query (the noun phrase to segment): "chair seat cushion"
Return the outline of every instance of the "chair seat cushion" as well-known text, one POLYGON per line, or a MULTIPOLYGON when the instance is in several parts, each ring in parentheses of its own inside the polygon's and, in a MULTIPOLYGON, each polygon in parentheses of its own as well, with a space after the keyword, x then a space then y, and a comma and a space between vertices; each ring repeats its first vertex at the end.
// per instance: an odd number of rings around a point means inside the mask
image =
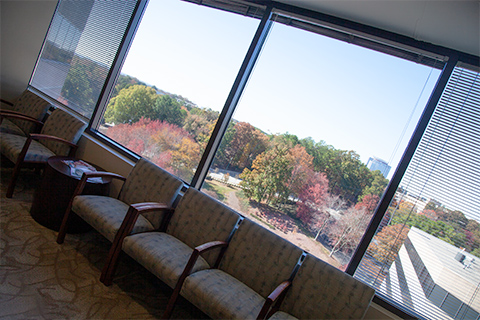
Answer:
POLYGON ((294 320, 299 319, 289 314, 282 311, 276 311, 272 316, 267 319, 272 320, 294 320))
POLYGON ((12 134, 16 135, 25 136, 25 133, 15 124, 9 120, 7 119, 3 119, 2 123, 0 125, 0 132, 3 134, 12 134))
MULTIPOLYGON (((80 195, 75 197, 72 206, 72 210, 79 216, 110 241, 113 242, 115 236, 121 225, 130 206, 117 199, 103 196, 87 195, 80 195)), ((140 214, 133 229, 132 234, 134 233, 154 230, 154 228, 150 222, 140 214)))
MULTIPOLYGON (((2 133, 0 137, 0 149, 3 155, 7 157, 10 160, 15 163, 19 155, 22 150, 27 138, 25 136, 21 136, 12 134, 4 134, 2 133)), ((35 140, 33 140, 29 147, 28 151, 23 161, 30 162, 45 162, 52 156, 56 156, 53 152, 42 144, 35 140)))
POLYGON ((256 319, 265 301, 264 298, 244 284, 228 274, 218 269, 210 269, 194 273, 187 277, 181 290, 181 295, 213 319, 256 319))
MULTIPOLYGON (((149 232, 145 233, 132 235, 125 238, 123 244, 123 250, 129 255, 160 279, 172 288, 174 288, 188 261, 193 251, 189 246, 171 235, 161 232, 149 232)), ((200 256, 191 272, 210 268, 209 264, 200 256)))

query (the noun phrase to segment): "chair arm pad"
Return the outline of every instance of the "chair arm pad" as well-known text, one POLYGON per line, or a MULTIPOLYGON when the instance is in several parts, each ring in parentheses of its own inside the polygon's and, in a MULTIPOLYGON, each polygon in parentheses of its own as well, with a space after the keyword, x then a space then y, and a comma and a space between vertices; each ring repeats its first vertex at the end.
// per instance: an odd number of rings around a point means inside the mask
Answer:
POLYGON ((14 118, 27 121, 32 122, 40 126, 41 125, 43 125, 43 122, 40 121, 31 117, 20 113, 15 111, 6 110, 2 110, 0 111, 0 115, 1 117, 10 118, 14 118))
POLYGON ((3 103, 7 104, 8 105, 13 106, 13 103, 4 99, 0 99, 0 102, 3 103))
POLYGON ((229 244, 225 241, 212 241, 198 246, 193 250, 197 251, 200 254, 213 249, 221 247, 227 247, 228 245, 229 244))
POLYGON ((30 134, 29 138, 36 140, 40 140, 42 139, 47 140, 51 140, 67 144, 68 145, 75 148, 78 147, 77 145, 65 139, 54 136, 42 134, 30 134))
POLYGON ((283 282, 274 289, 265 300, 264 304, 262 308, 257 317, 257 319, 262 319, 269 318, 274 312, 278 310, 279 306, 283 299, 287 290, 291 285, 291 281, 288 280, 283 282))
POLYGON ((131 207, 132 207, 140 213, 145 213, 153 211, 157 211, 161 210, 166 211, 173 211, 174 209, 170 206, 164 203, 152 202, 144 202, 140 203, 132 204, 131 207))
POLYGON ((269 300, 273 302, 275 302, 279 297, 282 294, 291 286, 291 281, 287 281, 289 280, 283 282, 273 290, 267 298, 269 300))

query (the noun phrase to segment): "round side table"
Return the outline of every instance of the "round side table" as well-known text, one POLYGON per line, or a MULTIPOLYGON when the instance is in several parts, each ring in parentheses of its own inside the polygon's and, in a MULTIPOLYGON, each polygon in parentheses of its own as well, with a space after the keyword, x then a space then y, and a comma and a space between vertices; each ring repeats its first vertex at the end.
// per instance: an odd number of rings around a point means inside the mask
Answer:
MULTIPOLYGON (((58 231, 60 227, 64 214, 80 179, 80 177, 71 174, 71 170, 69 166, 62 161, 65 160, 79 160, 69 157, 65 157, 55 156, 48 159, 44 174, 39 188, 35 192, 30 213, 34 220, 44 226, 53 230, 58 231)), ((101 178, 101 181, 87 181, 86 185, 82 194, 97 195, 108 195, 111 179, 107 179, 101 178)), ((72 214, 67 233, 81 233, 90 230, 91 226, 89 225, 76 215, 72 214)), ((93 165, 99 171, 104 171, 100 167, 93 165)))

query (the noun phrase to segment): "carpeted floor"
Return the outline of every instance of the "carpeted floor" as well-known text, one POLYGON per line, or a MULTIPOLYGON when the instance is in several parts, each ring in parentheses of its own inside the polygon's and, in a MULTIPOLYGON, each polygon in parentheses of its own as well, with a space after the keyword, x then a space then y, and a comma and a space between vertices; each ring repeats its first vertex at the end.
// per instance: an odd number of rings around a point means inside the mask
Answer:
MULTIPOLYGON (((29 212, 35 188, 39 185, 41 177, 32 170, 23 170, 12 199, 5 198, 6 188, 13 169, 4 159, 1 163, 0 215, 0 319, 147 319, 160 318, 172 290, 127 256, 123 255, 113 284, 107 288, 98 280, 110 243, 94 231, 82 234, 68 234, 64 244, 58 245, 55 241, 57 232, 44 227, 31 218, 29 212)), ((202 319, 207 317, 182 298, 178 303, 172 318, 179 319, 202 319)))

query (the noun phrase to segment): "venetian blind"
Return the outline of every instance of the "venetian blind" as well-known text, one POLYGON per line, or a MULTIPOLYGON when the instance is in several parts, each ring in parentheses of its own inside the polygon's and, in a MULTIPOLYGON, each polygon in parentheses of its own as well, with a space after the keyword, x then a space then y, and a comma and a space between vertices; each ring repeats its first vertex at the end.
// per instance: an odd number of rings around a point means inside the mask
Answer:
POLYGON ((480 319, 480 214, 479 210, 480 200, 480 77, 478 71, 457 65, 446 87, 381 225, 354 276, 375 287, 378 295, 408 312, 427 319, 480 319))
POLYGON ((112 64, 129 25, 129 23, 137 5, 137 0, 110 1, 88 0, 81 1, 73 0, 59 0, 34 71, 30 81, 31 86, 89 119, 93 112, 112 64))

